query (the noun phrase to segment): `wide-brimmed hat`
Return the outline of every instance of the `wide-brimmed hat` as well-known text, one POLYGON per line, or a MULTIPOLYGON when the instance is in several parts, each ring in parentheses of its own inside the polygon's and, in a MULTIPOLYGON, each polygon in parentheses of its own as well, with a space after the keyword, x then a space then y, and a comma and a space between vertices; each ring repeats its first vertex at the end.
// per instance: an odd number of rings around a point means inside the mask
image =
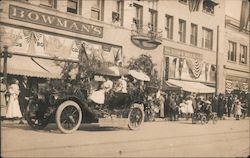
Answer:
POLYGON ((205 103, 210 104, 211 104, 211 102, 207 100, 206 99, 205 103))

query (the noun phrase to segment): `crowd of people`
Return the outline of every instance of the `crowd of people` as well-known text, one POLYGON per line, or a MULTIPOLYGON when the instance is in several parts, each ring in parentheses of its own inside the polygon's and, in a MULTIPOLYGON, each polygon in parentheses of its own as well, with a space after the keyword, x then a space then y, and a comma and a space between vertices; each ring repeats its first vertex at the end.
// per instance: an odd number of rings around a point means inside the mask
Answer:
POLYGON ((248 103, 247 94, 243 93, 242 93, 238 95, 234 94, 226 95, 228 96, 222 94, 216 95, 207 99, 204 97, 200 95, 194 94, 187 95, 186 97, 182 95, 184 94, 173 93, 169 93, 165 95, 164 106, 164 113, 166 118, 169 118, 170 121, 176 121, 179 117, 183 117, 183 114, 185 114, 187 118, 192 116, 194 112, 201 110, 205 111, 207 113, 213 113, 211 112, 217 113, 219 119, 225 119, 225 116, 229 117, 234 116, 238 121, 241 117, 241 116, 245 117, 247 114, 248 107, 248 103))

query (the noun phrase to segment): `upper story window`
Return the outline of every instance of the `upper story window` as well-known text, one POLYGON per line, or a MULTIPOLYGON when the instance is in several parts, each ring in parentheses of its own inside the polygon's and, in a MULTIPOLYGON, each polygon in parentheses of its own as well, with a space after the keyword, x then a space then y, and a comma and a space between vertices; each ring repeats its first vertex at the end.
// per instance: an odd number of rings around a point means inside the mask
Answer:
POLYGON ((67 12, 73 13, 76 14, 78 13, 79 7, 78 9, 79 5, 78 7, 79 3, 78 0, 68 0, 67 3, 67 12))
POLYGON ((202 47, 205 48, 212 50, 213 44, 213 30, 206 28, 203 27, 202 30, 203 35, 202 38, 202 47))
POLYGON ((158 30, 157 29, 157 16, 158 14, 156 10, 150 9, 149 8, 150 16, 150 22, 148 28, 149 26, 149 30, 154 31, 158 30))
POLYGON ((187 0, 177 0, 182 3, 187 4, 187 0))
POLYGON ((40 0, 40 5, 43 6, 52 8, 56 8, 56 0, 40 0))
POLYGON ((169 39, 173 39, 173 16, 167 15, 166 16, 166 28, 165 26, 166 32, 166 38, 169 39))
POLYGON ((214 7, 219 4, 217 3, 216 3, 211 0, 204 0, 203 3, 203 11, 208 12, 206 13, 214 14, 214 7))
POLYGON ((242 64, 247 64, 247 58, 248 60, 247 55, 247 46, 241 45, 240 46, 240 54, 239 63, 242 64))
POLYGON ((96 20, 100 20, 103 21, 104 17, 104 0, 93 0, 92 2, 93 4, 91 8, 91 18, 96 20))
POLYGON ((185 20, 179 19, 179 41, 185 43, 186 41, 186 21, 185 20))
POLYGON ((136 14, 134 18, 133 19, 134 24, 135 23, 137 29, 140 28, 142 28, 143 22, 143 7, 142 6, 135 3, 134 2, 134 6, 136 10, 136 14))
POLYGON ((190 40, 190 44, 197 46, 197 42, 198 30, 198 26, 197 25, 192 23, 191 26, 191 31, 190 40))
POLYGON ((237 55, 236 50, 236 43, 231 41, 229 41, 228 57, 228 61, 231 61, 236 62, 236 53, 237 55))
POLYGON ((124 0, 117 0, 116 2, 116 6, 115 11, 112 12, 112 22, 115 23, 119 23, 122 27, 123 23, 123 18, 124 4, 124 0))

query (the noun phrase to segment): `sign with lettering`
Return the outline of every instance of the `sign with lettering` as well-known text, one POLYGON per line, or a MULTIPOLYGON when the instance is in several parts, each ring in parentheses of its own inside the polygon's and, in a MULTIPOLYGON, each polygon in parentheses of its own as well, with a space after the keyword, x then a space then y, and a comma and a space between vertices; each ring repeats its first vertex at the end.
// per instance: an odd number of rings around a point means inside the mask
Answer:
POLYGON ((177 49, 169 47, 164 46, 164 54, 167 55, 168 55, 180 58, 186 58, 197 59, 202 60, 203 57, 202 54, 195 53, 186 51, 186 50, 177 49))
POLYGON ((102 38, 103 36, 103 27, 98 26, 77 21, 49 14, 36 11, 25 8, 20 7, 18 6, 10 5, 9 10, 9 18, 17 20, 31 23, 59 29, 82 34, 102 38))

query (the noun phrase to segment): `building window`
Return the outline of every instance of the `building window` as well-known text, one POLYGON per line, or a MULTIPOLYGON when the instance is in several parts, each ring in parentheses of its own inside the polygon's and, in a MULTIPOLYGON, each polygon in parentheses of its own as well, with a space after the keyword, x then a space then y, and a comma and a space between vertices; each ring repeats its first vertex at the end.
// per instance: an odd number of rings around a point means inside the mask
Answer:
POLYGON ((136 10, 136 14, 134 19, 133 17, 133 21, 137 29, 142 28, 143 24, 143 7, 142 6, 135 3, 134 2, 134 6, 136 10))
POLYGON ((40 5, 43 6, 52 8, 56 8, 56 0, 40 0, 40 5))
POLYGON ((67 12, 73 13, 76 14, 78 13, 78 0, 68 0, 67 3, 67 12))
POLYGON ((179 19, 179 41, 185 43, 186 41, 186 21, 185 21, 181 19, 179 19))
POLYGON ((204 0, 203 3, 203 11, 207 13, 214 14, 214 7, 219 4, 217 3, 216 3, 211 0, 204 0))
POLYGON ((187 4, 187 0, 178 0, 180 3, 187 4))
POLYGON ((93 5, 91 8, 91 18, 96 20, 100 20, 103 21, 104 13, 104 0, 94 0, 93 5))
POLYGON ((173 16, 167 15, 166 16, 166 27, 165 27, 167 35, 166 33, 167 40, 168 39, 173 39, 173 16))
POLYGON ((156 10, 150 9, 149 8, 150 16, 150 23, 148 24, 149 30, 154 31, 158 30, 157 29, 157 16, 158 14, 156 10))
POLYGON ((117 0, 116 3, 116 7, 115 11, 112 12, 112 22, 115 23, 119 23, 122 27, 123 23, 123 19, 124 5, 124 0, 117 0))
POLYGON ((204 28, 202 28, 203 30, 202 47, 204 48, 211 49, 212 51, 213 43, 213 30, 211 30, 207 28, 202 27, 204 28))
POLYGON ((231 61, 236 62, 236 43, 231 41, 229 41, 229 45, 228 56, 228 61, 231 61))
POLYGON ((240 64, 247 64, 247 46, 241 45, 240 46, 240 56, 239 60, 240 64))
POLYGON ((197 25, 192 23, 191 26, 191 33, 190 40, 190 44, 197 46, 197 40, 198 26, 197 25))

